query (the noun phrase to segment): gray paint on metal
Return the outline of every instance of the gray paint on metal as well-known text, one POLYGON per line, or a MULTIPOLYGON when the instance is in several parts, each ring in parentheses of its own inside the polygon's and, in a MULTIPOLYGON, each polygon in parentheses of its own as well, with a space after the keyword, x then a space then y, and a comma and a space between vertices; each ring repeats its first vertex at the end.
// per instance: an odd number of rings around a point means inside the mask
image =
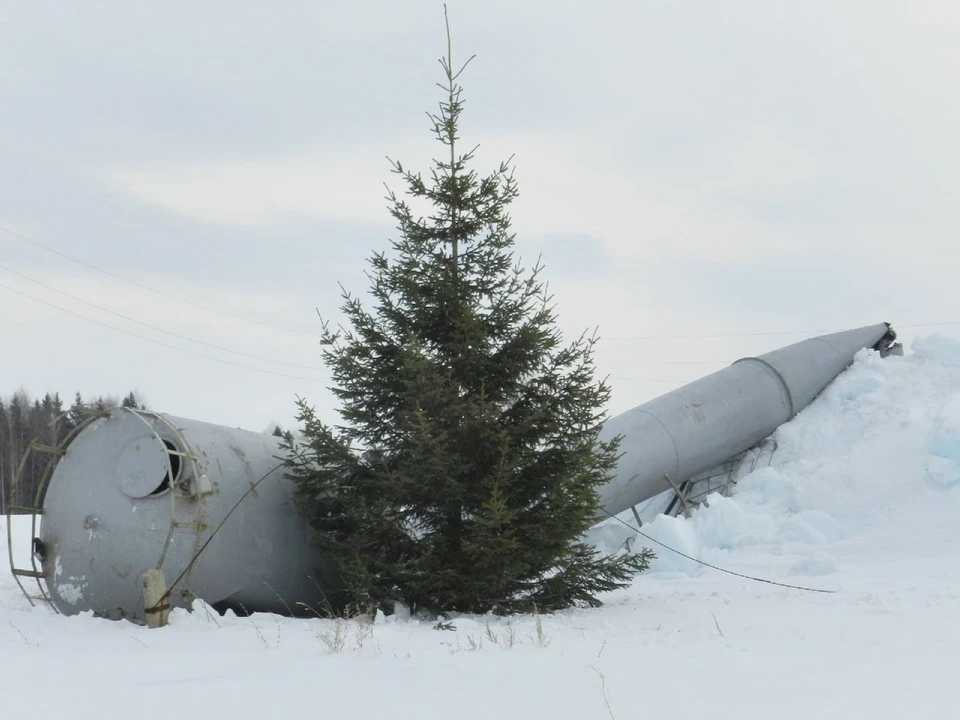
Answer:
MULTIPOLYGON (((161 569, 170 583, 187 571, 170 596, 171 607, 184 606, 195 596, 212 605, 250 611, 309 613, 324 606, 329 592, 336 586, 332 568, 315 549, 307 523, 295 508, 292 483, 283 476, 278 438, 191 420, 119 408, 92 422, 69 443, 50 480, 44 499, 40 537, 46 548, 43 570, 54 605, 66 615, 90 610, 101 616, 144 620, 144 609, 138 580, 147 569, 161 569), (171 443, 181 455, 169 455, 163 443, 171 443), (264 476, 264 480, 241 503, 241 497, 264 476), (198 558, 197 551, 209 539, 209 544, 198 558), (169 473, 175 483, 163 482, 169 473)), ((755 358, 745 358, 724 369, 609 420, 602 429, 601 439, 622 435, 621 458, 613 479, 599 490, 603 512, 598 521, 621 512, 717 466, 756 445, 810 403, 866 347, 874 347, 893 333, 883 324, 806 340, 755 358)))
POLYGON ((622 455, 612 480, 600 488, 601 520, 624 511, 671 488, 673 483, 682 483, 717 466, 762 441, 783 424, 807 407, 821 391, 852 363, 857 352, 896 337, 885 323, 804 340, 760 356, 742 359, 721 370, 610 419, 601 429, 600 440, 623 436, 620 448, 622 455))
POLYGON ((172 607, 188 605, 192 595, 214 605, 249 611, 310 613, 323 607, 330 570, 312 544, 309 528, 294 506, 292 485, 276 467, 281 450, 275 437, 175 417, 144 414, 121 408, 92 423, 69 444, 51 479, 44 498, 40 536, 47 549, 44 571, 55 607, 67 615, 89 610, 106 617, 144 620, 144 611, 138 579, 145 570, 160 568, 170 582, 189 569, 170 597, 172 607), (263 476, 267 477, 242 501, 192 566, 197 551, 245 492, 263 476), (179 461, 179 482, 171 487, 163 481, 179 461), (169 442, 187 457, 168 455, 162 441, 169 442))
POLYGON ((167 474, 168 459, 165 447, 156 441, 150 428, 141 424, 141 433, 131 439, 118 457, 112 473, 113 479, 124 494, 136 499, 146 497, 156 490, 167 474))

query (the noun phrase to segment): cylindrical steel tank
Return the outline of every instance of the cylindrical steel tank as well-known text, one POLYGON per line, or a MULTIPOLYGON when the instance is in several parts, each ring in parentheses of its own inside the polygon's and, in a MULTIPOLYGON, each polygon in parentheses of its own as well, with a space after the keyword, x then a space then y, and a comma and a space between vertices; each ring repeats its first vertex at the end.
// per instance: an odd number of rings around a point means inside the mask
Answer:
POLYGON ((730 366, 610 419, 603 426, 599 437, 605 441, 621 434, 621 457, 612 480, 600 488, 601 511, 598 520, 613 516, 665 491, 711 469, 757 444, 810 404, 819 393, 854 361, 855 354, 864 348, 885 349, 897 337, 889 325, 885 323, 808 339, 760 356, 739 360, 730 366))
POLYGON ((110 618, 145 619, 138 579, 145 570, 160 568, 171 585, 186 570, 170 594, 170 606, 184 606, 195 596, 218 608, 302 614, 321 611, 332 582, 329 570, 312 544, 308 525, 295 508, 292 483, 284 477, 277 437, 149 412, 118 408, 84 428, 67 446, 50 479, 43 502, 38 552, 54 607, 67 615, 87 611, 110 618), (190 562, 215 531, 212 539, 194 563, 190 562))
MULTIPOLYGON (((61 448, 43 449, 59 456, 42 500, 42 523, 33 549, 42 569, 14 574, 45 581, 54 606, 66 615, 89 611, 108 618, 145 619, 139 579, 146 570, 161 569, 172 588, 170 606, 184 606, 195 596, 216 607, 308 615, 325 608, 337 586, 334 569, 315 548, 306 520, 297 513, 291 482, 284 477, 279 442, 274 437, 151 412, 118 408, 92 421, 61 448)), ((748 358, 609 420, 602 429, 601 439, 622 435, 621 458, 612 480, 600 488, 602 513, 599 522, 713 468, 754 446, 808 405, 865 347, 887 351, 896 335, 886 323, 806 340, 758 357, 748 358)))

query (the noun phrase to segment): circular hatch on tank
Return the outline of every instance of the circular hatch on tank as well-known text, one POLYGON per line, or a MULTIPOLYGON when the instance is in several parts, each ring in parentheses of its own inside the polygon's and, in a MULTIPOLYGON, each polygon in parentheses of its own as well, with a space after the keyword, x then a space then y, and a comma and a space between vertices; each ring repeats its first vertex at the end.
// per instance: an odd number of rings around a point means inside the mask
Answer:
POLYGON ((164 493, 177 479, 180 473, 180 456, 168 454, 168 451, 176 451, 175 446, 168 441, 145 435, 129 442, 118 458, 115 467, 115 475, 118 486, 125 495, 137 499, 164 493))

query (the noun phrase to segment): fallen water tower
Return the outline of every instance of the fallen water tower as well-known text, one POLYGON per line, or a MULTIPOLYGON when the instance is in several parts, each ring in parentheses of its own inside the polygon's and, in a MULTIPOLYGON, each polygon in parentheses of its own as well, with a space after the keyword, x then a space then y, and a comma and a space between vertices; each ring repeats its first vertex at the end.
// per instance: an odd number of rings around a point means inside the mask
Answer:
MULTIPOLYGON (((189 606, 195 597, 220 610, 312 615, 334 605, 337 582, 333 567, 318 551, 307 523, 296 507, 293 483, 285 477, 279 440, 275 437, 137 409, 118 408, 89 419, 56 446, 33 442, 29 451, 48 457, 37 495, 28 511, 32 514, 31 534, 16 541, 34 545, 29 568, 15 566, 11 535, 10 564, 17 582, 36 581, 39 597, 67 615, 90 611, 102 617, 143 622, 147 615, 140 579, 150 570, 160 570, 168 586, 170 607, 189 606)), ((608 420, 600 437, 623 436, 622 455, 611 481, 599 489, 601 511, 597 523, 658 496, 674 493, 671 505, 688 505, 714 488, 715 477, 730 477, 744 455, 768 442, 775 430, 809 405, 867 347, 883 355, 902 354, 892 327, 885 323, 808 339, 734 364, 608 420)))
POLYGON ((135 409, 117 408, 89 420, 59 448, 32 444, 32 451, 50 454, 50 471, 34 508, 40 526, 34 535, 32 569, 13 568, 18 581, 36 579, 40 593, 61 613, 71 615, 89 610, 102 617, 143 621, 146 615, 139 579, 145 571, 159 568, 170 585, 169 606, 188 606, 198 597, 219 610, 309 615, 324 611, 332 586, 329 566, 315 548, 306 520, 296 510, 292 484, 284 475, 278 437, 135 409))

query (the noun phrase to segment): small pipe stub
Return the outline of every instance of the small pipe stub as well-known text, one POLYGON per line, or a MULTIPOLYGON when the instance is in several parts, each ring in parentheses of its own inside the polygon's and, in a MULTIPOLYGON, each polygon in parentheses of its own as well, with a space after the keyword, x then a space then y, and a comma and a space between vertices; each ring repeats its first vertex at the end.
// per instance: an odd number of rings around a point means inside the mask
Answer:
POLYGON ((881 358, 885 358, 889 356, 903 356, 903 349, 901 343, 894 343, 897 338, 897 333, 893 328, 891 323, 887 322, 888 332, 871 348, 880 353, 881 358))

